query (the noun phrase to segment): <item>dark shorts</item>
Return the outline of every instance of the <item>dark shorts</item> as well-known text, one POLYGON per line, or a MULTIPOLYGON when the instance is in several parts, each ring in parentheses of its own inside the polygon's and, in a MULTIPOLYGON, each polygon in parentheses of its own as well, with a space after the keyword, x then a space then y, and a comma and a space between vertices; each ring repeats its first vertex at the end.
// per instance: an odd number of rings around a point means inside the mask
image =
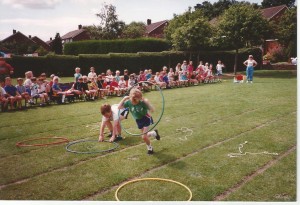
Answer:
POLYGON ((127 118, 129 113, 129 109, 127 108, 125 108, 120 114, 122 117, 123 115, 126 120, 127 118))
POLYGON ((147 115, 143 117, 144 118, 138 119, 136 121, 136 122, 138 126, 139 129, 143 129, 142 128, 150 126, 152 123, 153 125, 153 120, 151 116, 147 115))

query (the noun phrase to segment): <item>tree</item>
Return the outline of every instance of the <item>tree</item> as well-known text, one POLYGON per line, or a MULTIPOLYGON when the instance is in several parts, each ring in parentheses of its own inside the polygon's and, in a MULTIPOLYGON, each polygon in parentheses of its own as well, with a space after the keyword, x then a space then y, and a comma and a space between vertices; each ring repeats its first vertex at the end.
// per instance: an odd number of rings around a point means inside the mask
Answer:
POLYGON ((142 22, 132 22, 128 25, 125 25, 125 27, 122 33, 122 38, 128 38, 132 39, 136 38, 140 38, 144 36, 146 31, 146 25, 142 22))
POLYGON ((199 18, 194 21, 189 22, 178 28, 172 36, 171 35, 172 39, 171 41, 174 48, 178 50, 185 50, 194 51, 209 47, 209 45, 210 39, 212 35, 212 31, 210 25, 207 20, 203 18, 199 18))
POLYGON ((62 40, 59 33, 57 33, 54 40, 53 40, 51 48, 52 51, 56 53, 54 54, 58 54, 61 55, 63 52, 62 40))
POLYGON ((284 14, 281 18, 277 27, 276 28, 275 32, 276 38, 278 38, 280 43, 286 48, 286 53, 288 57, 295 56, 297 56, 297 7, 293 7, 292 9, 286 10, 284 14))
POLYGON ((111 4, 108 4, 104 3, 100 13, 97 13, 96 16, 100 18, 100 24, 98 28, 98 30, 102 39, 115 39, 121 36, 122 30, 124 29, 125 25, 126 24, 122 21, 119 21, 116 12, 116 7, 111 4))
POLYGON ((284 4, 288 6, 289 7, 293 7, 295 4, 295 0, 263 0, 262 3, 261 2, 263 8, 273 7, 275 6, 284 5, 284 4))
POLYGON ((172 42, 172 33, 173 35, 176 31, 178 29, 183 26, 200 18, 200 19, 205 18, 202 11, 201 10, 197 10, 193 12, 192 13, 191 8, 189 8, 188 11, 187 11, 181 15, 174 15, 173 19, 170 21, 167 27, 164 32, 167 40, 170 42, 172 42))
POLYGON ((243 47, 249 47, 259 45, 261 45, 263 42, 268 29, 268 22, 262 16, 261 12, 252 6, 248 4, 238 4, 232 6, 227 10, 224 13, 220 18, 218 26, 218 31, 217 36, 224 36, 222 43, 226 43, 234 47, 236 51, 235 59, 234 72, 236 75, 238 55, 238 50, 243 47))
MULTIPOLYGON (((240 4, 250 4, 249 2, 239 2, 236 0, 220 0, 214 3, 213 4, 208 1, 204 1, 202 4, 198 4, 194 7, 195 9, 196 10, 201 9, 203 13, 205 17, 206 17, 210 20, 223 14, 225 10, 226 10, 233 5, 240 4)), ((254 6, 258 9, 258 5, 256 4, 252 4, 254 6)))

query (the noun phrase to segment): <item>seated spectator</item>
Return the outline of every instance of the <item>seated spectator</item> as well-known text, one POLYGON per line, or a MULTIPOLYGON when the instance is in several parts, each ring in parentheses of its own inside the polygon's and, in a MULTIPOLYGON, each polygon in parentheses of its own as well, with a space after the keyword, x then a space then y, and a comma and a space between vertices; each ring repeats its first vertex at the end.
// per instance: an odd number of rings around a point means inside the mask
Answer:
POLYGON ((92 79, 96 80, 97 78, 97 74, 95 72, 95 68, 93 67, 90 68, 90 73, 88 75, 88 81, 92 81, 92 79))
POLYGON ((22 78, 18 78, 17 81, 18 84, 16 86, 17 90, 22 97, 23 100, 24 98, 25 102, 25 107, 27 107, 27 103, 32 102, 31 97, 27 91, 26 93, 26 89, 24 85, 23 84, 23 80, 22 78))
POLYGON ((135 77, 132 73, 129 77, 128 86, 130 88, 134 86, 137 82, 136 83, 135 77))
POLYGON ((12 85, 12 81, 10 77, 6 77, 5 80, 5 87, 4 87, 7 97, 7 98, 10 103, 10 110, 12 110, 17 109, 14 107, 14 103, 17 102, 18 106, 18 109, 22 109, 22 103, 21 105, 22 97, 18 92, 16 87, 12 85))
POLYGON ((124 80, 124 76, 120 76, 120 80, 118 84, 120 93, 119 92, 119 96, 122 95, 124 95, 127 90, 126 81, 124 80))
POLYGON ((179 74, 179 80, 182 86, 183 85, 188 86, 188 81, 187 72, 185 71, 180 71, 179 74))
POLYGON ((51 88, 50 83, 49 85, 50 81, 48 81, 45 73, 42 73, 40 76, 40 77, 43 81, 44 85, 45 83, 46 89, 46 93, 49 93, 51 88))
MULTIPOLYGON (((71 92, 69 91, 64 91, 60 88, 59 84, 59 80, 58 76, 54 76, 56 77, 53 77, 53 83, 52 88, 53 94, 57 96, 58 95, 62 97, 61 102, 63 105, 65 102, 65 98, 67 94, 71 94, 71 92)), ((87 75, 86 78, 87 80, 87 75)))
POLYGON ((8 103, 8 99, 6 97, 7 94, 5 90, 2 86, 1 84, 0 86, 0 103, 2 111, 5 111, 7 108, 8 103))
POLYGON ((69 90, 69 92, 73 93, 74 94, 79 96, 83 94, 83 85, 82 87, 83 82, 83 78, 81 77, 79 77, 77 82, 75 82, 69 90))
POLYGON ((124 79, 126 83, 127 88, 128 86, 129 76, 128 71, 126 68, 124 71, 124 79))
POLYGON ((43 78, 39 78, 37 82, 38 86, 39 86, 38 89, 38 94, 43 95, 44 99, 44 102, 48 104, 49 104, 49 101, 46 87, 47 85, 43 78))
POLYGON ((105 98, 105 97, 108 93, 108 90, 106 88, 105 82, 102 75, 98 75, 97 82, 96 82, 99 89, 98 92, 98 97, 105 98))
POLYGON ((109 94, 111 95, 118 94, 119 96, 119 87, 117 82, 115 78, 113 76, 111 83, 106 87, 109 91, 109 94))
POLYGON ((143 71, 140 71, 139 74, 138 78, 138 82, 145 81, 147 80, 145 75, 143 71))
MULTIPOLYGON (((82 74, 80 72, 81 69, 78 67, 76 67, 75 70, 74 78, 74 82, 77 82, 80 76, 81 78, 82 76, 82 74)), ((53 73, 50 77, 53 75, 54 78, 54 74, 53 73)))
POLYGON ((193 71, 190 78, 190 84, 193 85, 198 85, 198 80, 196 78, 196 71, 193 71))
POLYGON ((175 71, 174 76, 174 82, 177 87, 181 86, 181 82, 180 84, 181 81, 179 81, 179 72, 177 71, 175 71))
POLYGON ((98 94, 98 90, 99 90, 97 83, 95 81, 94 76, 89 83, 88 81, 88 89, 87 94, 90 98, 93 102, 98 94))
POLYGON ((117 83, 119 82, 120 78, 120 72, 121 71, 117 70, 116 71, 115 79, 117 83))
POLYGON ((162 77, 162 81, 166 83, 166 88, 168 88, 168 89, 172 87, 170 86, 168 76, 166 70, 163 70, 161 73, 162 77))
POLYGON ((26 92, 30 95, 32 94, 30 93, 31 91, 32 82, 31 79, 33 76, 33 75, 32 71, 27 71, 25 74, 25 80, 23 85, 25 86, 26 92))
POLYGON ((175 81, 174 82, 174 78, 175 72, 174 74, 173 68, 170 68, 170 69, 167 76, 168 78, 169 84, 172 88, 173 87, 177 85, 175 81))
POLYGON ((156 74, 154 78, 154 80, 155 80, 157 85, 161 88, 166 88, 166 84, 163 80, 162 74, 161 74, 158 72, 156 72, 156 74))
POLYGON ((152 71, 150 70, 145 70, 145 76, 147 81, 151 78, 152 74, 152 71), (150 71, 151 71, 151 72, 150 73, 150 71))
POLYGON ((43 106, 41 107, 45 106, 45 98, 43 93, 39 94, 39 83, 38 85, 36 77, 32 77, 31 79, 32 83, 31 88, 31 98, 34 99, 40 99, 40 106, 43 106))

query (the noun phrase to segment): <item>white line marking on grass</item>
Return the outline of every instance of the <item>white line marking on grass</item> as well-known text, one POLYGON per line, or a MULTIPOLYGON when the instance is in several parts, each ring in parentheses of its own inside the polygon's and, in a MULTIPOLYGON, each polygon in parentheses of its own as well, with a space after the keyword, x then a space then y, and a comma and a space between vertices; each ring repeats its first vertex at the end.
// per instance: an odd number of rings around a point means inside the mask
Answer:
POLYGON ((252 180, 257 176, 263 173, 283 158, 287 156, 297 149, 295 144, 293 147, 292 147, 284 153, 275 159, 268 162, 260 168, 250 175, 246 176, 240 181, 232 187, 220 194, 214 198, 214 201, 221 201, 228 197, 231 194, 235 192, 242 187, 247 183, 252 180))

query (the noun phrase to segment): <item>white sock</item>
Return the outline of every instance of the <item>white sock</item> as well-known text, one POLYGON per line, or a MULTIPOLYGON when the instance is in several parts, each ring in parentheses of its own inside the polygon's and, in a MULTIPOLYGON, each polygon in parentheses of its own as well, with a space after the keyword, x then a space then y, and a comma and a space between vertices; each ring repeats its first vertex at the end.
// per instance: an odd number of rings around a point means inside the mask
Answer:
POLYGON ((63 103, 65 99, 65 95, 63 95, 62 97, 62 101, 63 103))
POLYGON ((154 137, 158 136, 157 135, 155 131, 150 131, 149 133, 148 131, 148 136, 154 137))
POLYGON ((153 150, 153 147, 151 145, 147 145, 147 149, 149 150, 153 150))

